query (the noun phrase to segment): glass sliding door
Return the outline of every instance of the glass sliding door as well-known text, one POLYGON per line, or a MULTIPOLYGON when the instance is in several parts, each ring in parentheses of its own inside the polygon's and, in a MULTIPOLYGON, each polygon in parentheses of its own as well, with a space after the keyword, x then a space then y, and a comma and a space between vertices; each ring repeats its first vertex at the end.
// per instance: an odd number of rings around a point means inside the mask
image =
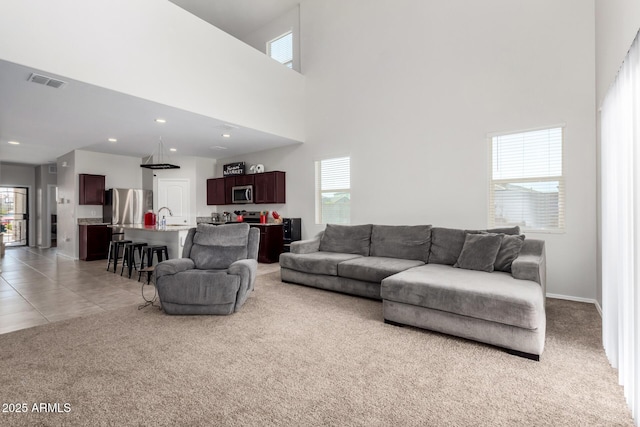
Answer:
POLYGON ((28 189, 23 187, 0 187, 0 231, 3 235, 4 242, 6 246, 24 246, 28 245, 28 189))

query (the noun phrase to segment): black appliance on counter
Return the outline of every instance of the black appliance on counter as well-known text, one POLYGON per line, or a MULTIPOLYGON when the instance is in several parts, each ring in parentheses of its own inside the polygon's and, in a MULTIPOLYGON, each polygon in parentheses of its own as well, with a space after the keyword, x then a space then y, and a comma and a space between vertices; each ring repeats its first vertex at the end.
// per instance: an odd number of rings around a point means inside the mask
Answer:
POLYGON ((283 234, 284 252, 290 252, 290 246, 293 241, 297 241, 301 240, 301 218, 283 218, 283 234))
MULTIPOLYGON (((260 223, 260 211, 242 211, 243 221, 244 222, 249 223, 253 223, 255 224, 260 223)), ((233 222, 238 222, 236 221, 230 221, 233 222)))

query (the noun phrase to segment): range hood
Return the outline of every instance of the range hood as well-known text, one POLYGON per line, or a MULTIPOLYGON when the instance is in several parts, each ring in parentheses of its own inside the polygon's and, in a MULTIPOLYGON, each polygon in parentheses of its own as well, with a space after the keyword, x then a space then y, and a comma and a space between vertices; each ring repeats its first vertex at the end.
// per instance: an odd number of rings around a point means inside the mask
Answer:
POLYGON ((140 165, 141 167, 155 170, 160 169, 178 169, 181 167, 179 166, 167 163, 155 163, 153 164, 142 164, 140 165))
MULTIPOLYGON (((165 162, 165 149, 161 137, 160 139, 157 150, 152 153, 143 164, 139 165, 142 167, 154 170, 169 169, 179 169, 180 166, 165 162), (153 162, 154 157, 158 161, 153 162)), ((168 154, 166 157, 169 157, 168 154)))

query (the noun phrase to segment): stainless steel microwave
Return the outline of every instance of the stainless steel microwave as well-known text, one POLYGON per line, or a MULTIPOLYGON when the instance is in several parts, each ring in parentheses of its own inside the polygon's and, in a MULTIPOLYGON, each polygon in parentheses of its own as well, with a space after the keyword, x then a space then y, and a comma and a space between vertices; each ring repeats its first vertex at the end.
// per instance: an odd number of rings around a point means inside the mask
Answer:
POLYGON ((242 204, 253 203, 253 185, 246 185, 244 186, 236 186, 232 187, 232 203, 238 204, 242 204))

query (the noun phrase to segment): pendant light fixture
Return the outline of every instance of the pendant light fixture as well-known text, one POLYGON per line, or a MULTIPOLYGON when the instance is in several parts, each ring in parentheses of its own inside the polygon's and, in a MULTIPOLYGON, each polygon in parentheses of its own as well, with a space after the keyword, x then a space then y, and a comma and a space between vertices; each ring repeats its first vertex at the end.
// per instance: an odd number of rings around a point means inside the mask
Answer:
POLYGON ((168 161, 169 156, 165 149, 162 141, 162 137, 160 137, 158 147, 147 159, 144 164, 139 165, 142 167, 155 170, 162 169, 179 169, 180 166, 175 165, 165 162, 165 153, 168 161), (154 161, 154 155, 156 155, 156 163, 149 163, 154 161))

